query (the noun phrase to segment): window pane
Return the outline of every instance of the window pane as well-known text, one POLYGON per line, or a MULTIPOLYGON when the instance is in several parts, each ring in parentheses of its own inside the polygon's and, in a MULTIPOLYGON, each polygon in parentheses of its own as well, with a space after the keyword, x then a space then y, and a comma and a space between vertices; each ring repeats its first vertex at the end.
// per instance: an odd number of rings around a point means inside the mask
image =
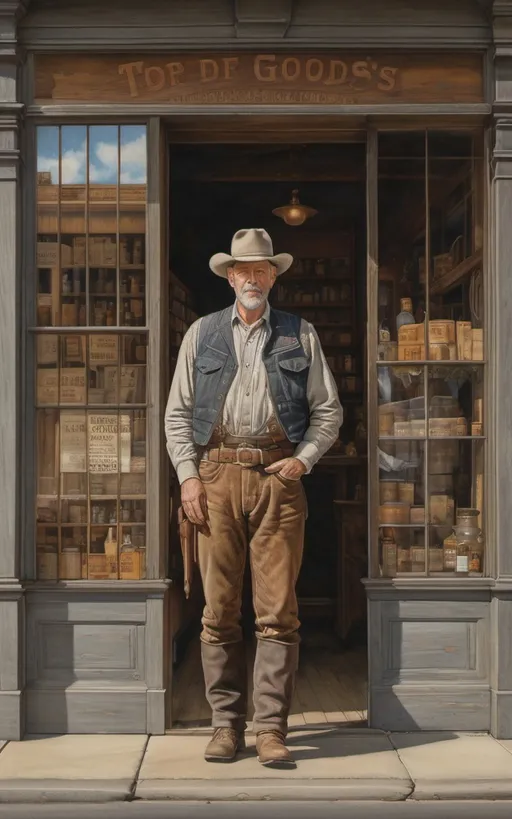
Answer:
POLYGON ((485 444, 483 317, 483 171, 481 134, 470 132, 428 132, 421 134, 382 134, 379 139, 379 218, 378 223, 379 265, 377 301, 379 332, 376 367, 376 387, 378 394, 378 453, 379 484, 378 539, 380 575, 387 576, 408 572, 427 574, 481 575, 485 570, 484 448, 485 444))
POLYGON ((86 126, 63 126, 61 130, 61 156, 60 160, 61 176, 60 203, 61 265, 60 287, 61 305, 60 325, 73 327, 86 325, 86 270, 85 247, 86 221, 87 131, 86 126))
POLYGON ((145 577, 146 519, 146 468, 147 336, 144 330, 109 331, 120 324, 141 327, 146 323, 145 302, 146 292, 145 269, 147 154, 145 126, 70 125, 38 128, 37 224, 38 228, 37 285, 37 325, 70 328, 64 332, 39 334, 36 339, 36 395, 38 424, 37 529, 37 577, 46 580, 105 579, 137 579, 145 577), (90 328, 105 328, 93 333, 90 328))
POLYGON ((37 131, 37 250, 36 254, 37 274, 37 325, 42 326, 50 326, 59 324, 59 234, 60 132, 58 127, 40 127, 37 131))
POLYGON ((146 295, 145 280, 145 263, 146 259, 145 238, 145 229, 147 178, 147 159, 146 134, 144 126, 122 126, 120 132, 120 195, 119 230, 121 289, 121 314, 120 323, 129 326, 143 326, 145 322, 145 299, 146 295))
POLYGON ((429 285, 430 297, 429 358, 435 360, 483 360, 483 277, 482 273, 483 213, 483 169, 480 136, 469 133, 428 132, 429 167, 430 275, 429 285))
POLYGON ((415 361, 425 359, 424 322, 426 299, 425 283, 426 279, 426 170, 425 137, 423 133, 381 134, 379 138, 378 187, 378 229, 379 263, 378 292, 378 353, 381 360, 415 361))

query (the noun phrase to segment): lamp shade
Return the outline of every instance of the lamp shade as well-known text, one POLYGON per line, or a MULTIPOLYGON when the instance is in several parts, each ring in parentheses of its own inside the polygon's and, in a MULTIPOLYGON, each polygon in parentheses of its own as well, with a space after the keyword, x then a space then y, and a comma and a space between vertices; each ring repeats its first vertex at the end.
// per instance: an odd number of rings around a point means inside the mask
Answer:
POLYGON ((272 210, 273 214, 283 219, 287 225, 298 226, 304 223, 309 218, 317 214, 317 210, 301 204, 298 197, 298 190, 296 189, 292 191, 292 196, 289 204, 272 210))

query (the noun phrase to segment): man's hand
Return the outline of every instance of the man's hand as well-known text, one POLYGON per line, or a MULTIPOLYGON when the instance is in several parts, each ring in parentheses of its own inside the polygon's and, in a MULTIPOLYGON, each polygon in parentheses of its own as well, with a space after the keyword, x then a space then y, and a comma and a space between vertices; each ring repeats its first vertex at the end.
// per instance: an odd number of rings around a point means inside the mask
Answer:
POLYGON ((208 523, 209 519, 206 493, 202 481, 195 477, 186 479, 181 486, 181 499, 185 514, 191 523, 198 526, 201 532, 206 535, 210 535, 210 531, 208 523))
POLYGON ((290 480, 298 480, 306 473, 307 469, 303 462, 294 457, 289 457, 280 460, 266 467, 265 471, 268 473, 278 473, 283 477, 290 480))

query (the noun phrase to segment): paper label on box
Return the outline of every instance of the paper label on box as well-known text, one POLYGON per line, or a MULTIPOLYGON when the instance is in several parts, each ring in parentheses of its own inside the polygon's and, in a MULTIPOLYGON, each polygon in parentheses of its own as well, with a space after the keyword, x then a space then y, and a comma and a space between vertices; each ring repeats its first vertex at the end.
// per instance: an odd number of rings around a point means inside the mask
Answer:
POLYGON ((86 403, 86 372, 85 367, 82 368, 63 368, 60 372, 60 399, 61 403, 86 403))
POLYGON ((67 412, 61 412, 60 417, 60 468, 61 472, 69 472, 71 473, 87 471, 86 446, 86 426, 85 413, 67 412))
POLYGON ((58 404, 58 369, 37 369, 37 404, 58 404))
POLYGON ((95 366, 110 363, 117 363, 119 355, 119 337, 115 335, 91 335, 89 339, 89 356, 90 364, 95 366))
POLYGON ((89 414, 88 419, 89 472, 105 474, 130 471, 131 435, 130 416, 125 414, 119 415, 112 413, 103 413, 99 414, 89 414))
POLYGON ((39 335, 37 338, 37 360, 38 364, 57 364, 58 356, 58 335, 39 335))

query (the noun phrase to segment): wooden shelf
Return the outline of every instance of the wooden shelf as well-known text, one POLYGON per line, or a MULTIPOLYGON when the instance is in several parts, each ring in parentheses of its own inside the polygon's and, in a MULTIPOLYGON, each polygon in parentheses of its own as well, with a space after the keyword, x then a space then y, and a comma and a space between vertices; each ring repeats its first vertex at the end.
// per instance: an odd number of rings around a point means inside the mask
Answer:
MULTIPOLYGON (((89 262, 88 264, 84 263, 80 264, 68 264, 70 265, 61 264, 61 270, 76 269, 101 269, 118 270, 116 269, 123 270, 144 271, 146 267, 144 264, 119 264, 121 265, 104 263, 100 264, 93 264, 89 262)), ((47 269, 53 266, 43 265, 45 266, 38 265, 38 269, 47 269)))
POLYGON ((291 282, 297 283, 318 284, 323 282, 328 283, 339 283, 343 282, 353 284, 353 277, 349 275, 341 276, 335 276, 331 275, 319 276, 314 275, 310 276, 304 276, 286 276, 286 283, 291 282))
POLYGON ((285 308, 286 309, 296 309, 300 308, 309 310, 314 309, 352 309, 352 304, 344 302, 328 302, 311 304, 288 302, 275 302, 272 306, 277 309, 285 308))
POLYGON ((452 269, 434 281, 430 287, 430 295, 439 295, 447 293, 454 288, 482 262, 483 256, 482 250, 465 259, 452 269))
POLYGON ((318 464, 328 466, 358 466, 366 463, 367 458, 364 456, 351 457, 342 455, 325 455, 319 460, 318 464))

